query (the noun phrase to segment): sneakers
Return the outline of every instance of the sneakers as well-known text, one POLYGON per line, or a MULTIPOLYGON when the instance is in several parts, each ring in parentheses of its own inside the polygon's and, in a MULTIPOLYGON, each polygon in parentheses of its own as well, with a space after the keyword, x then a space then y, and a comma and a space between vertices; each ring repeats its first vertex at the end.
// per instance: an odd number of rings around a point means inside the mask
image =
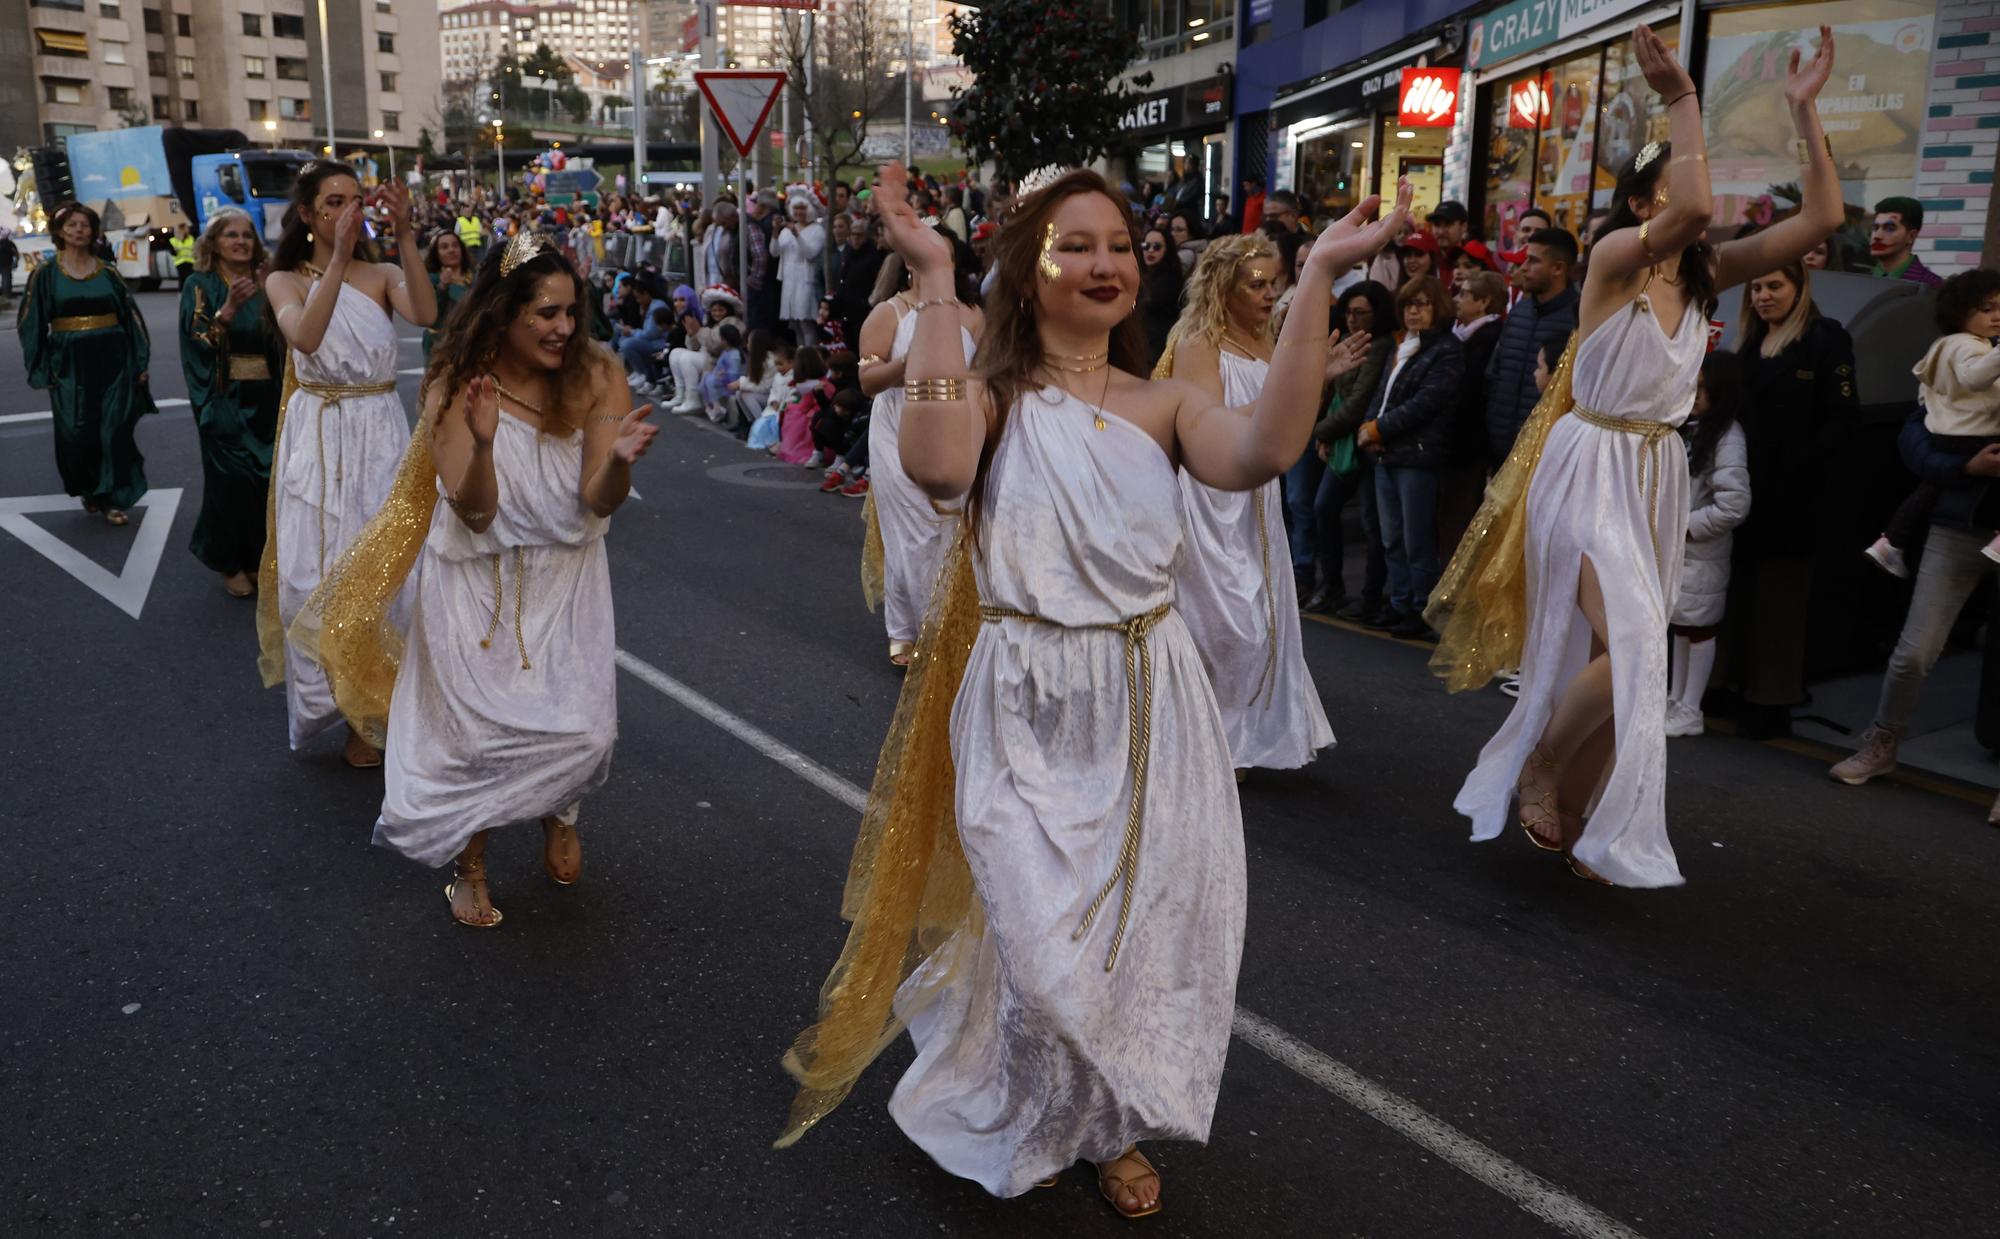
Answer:
POLYGON ((843 496, 857 498, 864 497, 869 493, 870 485, 869 479, 864 475, 855 478, 839 489, 839 493, 843 496))
POLYGON ((1334 612, 1344 605, 1348 601, 1338 588, 1331 584, 1324 584, 1317 587, 1308 594, 1301 608, 1305 612, 1315 614, 1324 614, 1334 612))
MULTIPOLYGON (((1873 562, 1884 571, 1899 579, 1909 579, 1910 572, 1902 552, 1882 536, 1863 552, 1873 562)), ((2000 562, 2000 551, 1996 551, 1996 547, 2000 547, 2000 536, 1981 552, 1991 559, 2000 562)))
POLYGON ((2000 563, 2000 535, 1999 534, 1982 549, 1981 554, 1992 562, 2000 563))
POLYGON ((830 463, 825 452, 817 449, 804 463, 803 467, 810 469, 827 467, 830 463))
POLYGON ((819 487, 820 493, 832 493, 840 491, 849 481, 838 466, 827 470, 819 487))
POLYGON ((1893 772, 1897 766, 1898 739, 1896 735, 1878 727, 1871 727, 1865 735, 1861 750, 1832 767, 1829 773, 1833 779, 1851 786, 1859 786, 1873 779, 1893 772))
POLYGON ((1521 676, 1517 673, 1502 675, 1499 685, 1499 690, 1503 695, 1513 699, 1519 699, 1522 687, 1521 676))
POLYGON ((1667 710, 1665 735, 1670 738, 1694 737, 1705 734, 1705 720, 1702 711, 1697 707, 1678 701, 1669 701, 1667 710))

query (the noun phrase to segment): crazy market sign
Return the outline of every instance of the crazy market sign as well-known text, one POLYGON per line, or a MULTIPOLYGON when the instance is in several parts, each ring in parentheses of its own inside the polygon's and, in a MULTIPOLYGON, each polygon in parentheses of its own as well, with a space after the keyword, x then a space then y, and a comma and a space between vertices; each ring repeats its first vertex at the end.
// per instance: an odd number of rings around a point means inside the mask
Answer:
POLYGON ((1227 122, 1230 112, 1230 88, 1228 78, 1214 78, 1184 84, 1138 97, 1119 120, 1119 130, 1126 138, 1138 138, 1197 128, 1220 128, 1227 122))
POLYGON ((1455 68, 1422 67, 1402 69, 1399 99, 1399 124, 1410 127, 1450 127, 1456 122, 1460 84, 1460 71, 1455 68))
POLYGON ((1467 38, 1467 66, 1474 69, 1515 58, 1650 5, 1655 0, 1515 0, 1471 21, 1467 38))

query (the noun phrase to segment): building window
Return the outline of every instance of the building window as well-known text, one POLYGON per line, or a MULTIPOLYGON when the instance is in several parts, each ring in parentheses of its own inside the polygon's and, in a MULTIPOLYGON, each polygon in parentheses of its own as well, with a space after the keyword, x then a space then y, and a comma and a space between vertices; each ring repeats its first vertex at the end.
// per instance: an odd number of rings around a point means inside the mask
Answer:
POLYGON ((162 77, 167 75, 165 53, 160 51, 147 51, 147 63, 149 74, 153 76, 162 77))
POLYGON ((179 37, 192 37, 190 16, 183 14, 176 14, 176 32, 179 37))
POLYGON ((395 42, 393 34, 378 32, 377 38, 378 46, 378 52, 392 55, 395 51, 395 42))
POLYGON ((119 3, 115 0, 102 0, 99 7, 101 17, 109 19, 118 19, 122 16, 119 3))
POLYGON ((191 79, 195 77, 195 59, 190 56, 177 56, 177 61, 179 76, 184 79, 191 79))
POLYGON ((302 58, 280 56, 276 58, 276 76, 279 80, 296 81, 308 81, 307 62, 302 58))
POLYGON ((185 120, 194 121, 199 121, 198 101, 194 99, 184 99, 185 120))
POLYGON ((272 32, 275 37, 305 39, 305 24, 303 15, 272 14, 272 32))
POLYGON ((393 72, 380 72, 380 89, 382 93, 397 93, 397 74, 393 72))
POLYGON ((393 133, 400 132, 400 112, 384 111, 382 115, 382 127, 386 132, 393 133))
POLYGON ((111 109, 121 112, 129 110, 133 103, 132 92, 129 88, 119 87, 107 87, 107 104, 111 109))
POLYGON ((260 56, 246 56, 244 60, 244 70, 246 78, 257 79, 264 79, 267 75, 265 58, 260 56))
POLYGON ((89 53, 87 36, 81 33, 57 30, 37 29, 35 32, 40 53, 45 56, 68 58, 86 58, 89 53))
POLYGON ((262 18, 261 14, 245 13, 242 16, 242 32, 245 36, 256 37, 262 37, 263 32, 262 23, 262 18))
POLYGON ((281 118, 289 120, 311 121, 311 108, 310 101, 306 99, 282 98, 278 100, 278 111, 281 118))
POLYGON ((149 7, 143 10, 143 28, 145 33, 156 34, 163 34, 163 25, 161 15, 158 9, 149 7))
POLYGON ((104 42, 101 46, 104 62, 108 64, 122 65, 127 63, 126 44, 114 42, 104 42))
POLYGON ((166 96, 155 94, 152 98, 152 115, 155 120, 167 121, 171 119, 168 100, 166 96))
POLYGON ((248 116, 250 120, 259 121, 266 119, 268 112, 268 101, 261 99, 250 99, 246 101, 248 106, 248 116))
POLYGON ((44 78, 44 97, 46 102, 58 104, 80 105, 86 101, 86 83, 66 79, 44 78))

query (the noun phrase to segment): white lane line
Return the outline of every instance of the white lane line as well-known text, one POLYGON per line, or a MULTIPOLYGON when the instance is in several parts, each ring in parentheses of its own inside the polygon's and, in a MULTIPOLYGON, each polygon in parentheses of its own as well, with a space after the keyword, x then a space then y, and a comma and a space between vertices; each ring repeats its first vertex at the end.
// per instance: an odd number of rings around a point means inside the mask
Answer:
MULTIPOLYGON (((38 421, 52 420, 53 413, 49 410, 34 412, 0 415, 0 425, 38 421)), ((185 398, 161 398, 154 401, 157 407, 162 409, 188 406, 190 402, 185 398)))
MULTIPOLYGON (((1238 1006, 1232 1028, 1235 1035, 1261 1052, 1514 1202, 1526 1212, 1579 1239, 1644 1239, 1635 1231, 1350 1068, 1326 1056, 1257 1015, 1238 1006)), ((617 664, 635 677, 785 767, 858 812, 865 810, 867 792, 659 669, 620 648, 614 653, 617 664)))
POLYGON ((1531 1215, 1579 1239, 1643 1239, 1638 1232, 1568 1194, 1554 1184, 1512 1162, 1483 1143, 1435 1117, 1403 1097, 1308 1046, 1256 1014, 1238 1006, 1232 1030, 1243 1041, 1514 1202, 1531 1215))

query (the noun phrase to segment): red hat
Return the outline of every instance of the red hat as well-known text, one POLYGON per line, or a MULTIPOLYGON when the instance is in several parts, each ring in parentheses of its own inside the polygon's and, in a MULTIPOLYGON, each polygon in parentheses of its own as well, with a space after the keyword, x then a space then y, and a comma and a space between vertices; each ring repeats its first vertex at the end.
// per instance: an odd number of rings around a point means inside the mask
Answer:
POLYGON ((1433 234, 1427 230, 1420 230, 1410 233, 1396 248, 1416 250, 1436 255, 1439 251, 1439 246, 1433 234))
POLYGON ((971 240, 978 241, 987 240, 997 234, 998 230, 997 224, 990 222, 982 222, 972 231, 971 240))
POLYGON ((1498 272, 1499 267, 1491 250, 1479 239, 1469 239, 1458 247, 1458 252, 1471 257, 1488 270, 1498 272))

